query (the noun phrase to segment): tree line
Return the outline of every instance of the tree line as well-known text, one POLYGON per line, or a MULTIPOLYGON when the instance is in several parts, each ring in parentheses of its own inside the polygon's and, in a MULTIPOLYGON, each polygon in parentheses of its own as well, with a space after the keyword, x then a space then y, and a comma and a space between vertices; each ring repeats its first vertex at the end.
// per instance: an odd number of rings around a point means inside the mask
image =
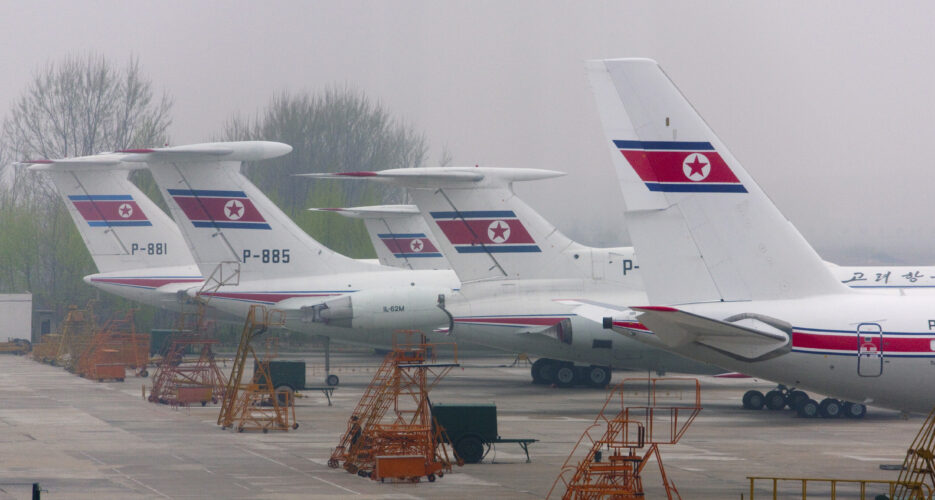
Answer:
MULTIPOLYGON (((101 293, 83 282, 83 276, 98 272, 60 197, 44 175, 26 171, 18 162, 46 158, 65 158, 131 148, 159 147, 171 143, 172 97, 166 90, 159 94, 153 81, 146 76, 138 59, 132 58, 120 65, 99 54, 69 55, 37 69, 9 110, 3 116, 0 134, 0 293, 32 292, 35 309, 51 309, 60 318, 69 304, 82 305, 96 298, 95 310, 103 317, 128 308, 136 308, 139 327, 170 326, 173 315, 101 293)), ((232 109, 230 120, 205 135, 223 140, 268 140, 288 143, 295 149, 287 156, 244 167, 245 174, 304 230, 332 249, 358 259, 376 256, 361 222, 305 210, 310 207, 334 207, 401 202, 401 190, 364 183, 314 182, 293 177, 299 173, 368 170, 422 166, 428 150, 425 136, 391 115, 388 110, 359 91, 346 86, 335 86, 319 91, 280 91, 272 95, 266 105, 251 116, 232 109)), ((147 170, 133 171, 130 178, 162 207, 166 206, 147 170)))

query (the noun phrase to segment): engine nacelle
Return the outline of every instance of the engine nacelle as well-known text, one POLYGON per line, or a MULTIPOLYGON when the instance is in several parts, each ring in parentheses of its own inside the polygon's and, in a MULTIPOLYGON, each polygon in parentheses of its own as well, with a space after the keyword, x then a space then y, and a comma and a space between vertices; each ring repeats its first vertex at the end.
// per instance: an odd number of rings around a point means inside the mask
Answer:
POLYGON ((428 330, 449 324, 449 318, 442 308, 438 307, 440 296, 449 293, 451 289, 416 287, 399 287, 401 288, 368 289, 352 293, 315 305, 302 308, 302 321, 308 323, 321 323, 333 326, 360 329, 417 329, 428 330))

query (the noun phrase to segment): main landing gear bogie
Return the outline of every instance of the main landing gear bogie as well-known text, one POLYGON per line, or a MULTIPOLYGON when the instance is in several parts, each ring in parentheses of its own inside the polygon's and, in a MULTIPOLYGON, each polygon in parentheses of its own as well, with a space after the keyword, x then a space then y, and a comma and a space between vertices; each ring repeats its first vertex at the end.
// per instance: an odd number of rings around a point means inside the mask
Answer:
POLYGON ((570 387, 579 385, 597 388, 604 388, 609 384, 611 377, 611 371, 609 367, 592 365, 588 366, 575 366, 574 363, 546 358, 539 358, 532 364, 531 373, 533 383, 539 385, 554 385, 560 387, 570 387))
POLYGON ((747 391, 743 396, 742 403, 744 409, 759 410, 765 408, 776 411, 786 408, 794 410, 799 417, 808 418, 822 417, 828 419, 843 417, 854 419, 863 418, 866 414, 866 406, 859 403, 846 402, 831 398, 826 398, 820 402, 810 398, 805 392, 780 385, 777 389, 770 391, 765 394, 756 390, 747 391))

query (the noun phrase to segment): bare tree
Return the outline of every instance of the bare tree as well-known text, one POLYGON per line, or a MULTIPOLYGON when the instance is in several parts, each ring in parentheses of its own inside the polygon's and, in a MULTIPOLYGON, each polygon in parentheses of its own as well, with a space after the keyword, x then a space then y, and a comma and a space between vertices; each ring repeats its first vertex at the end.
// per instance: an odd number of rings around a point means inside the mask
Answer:
POLYGON ((300 225, 315 237, 336 250, 359 257, 372 256, 373 252, 361 223, 337 217, 310 213, 304 209, 314 206, 323 207, 400 202, 403 192, 397 188, 357 182, 313 181, 292 177, 296 173, 374 170, 422 166, 427 153, 426 138, 410 126, 396 119, 381 105, 372 101, 360 92, 346 88, 332 87, 318 94, 304 93, 291 94, 284 92, 272 98, 266 109, 254 118, 235 117, 228 121, 222 136, 227 140, 263 139, 279 141, 292 145, 294 149, 290 155, 247 168, 247 174, 255 184, 272 198, 300 225))
MULTIPOLYGON (((7 160, 74 157, 133 147, 159 145, 165 142, 172 102, 166 93, 156 97, 151 81, 144 77, 138 59, 132 58, 121 68, 100 55, 89 54, 82 56, 73 55, 50 63, 35 73, 3 122, 0 149, 6 152, 7 160)), ((0 229, 5 236, 0 242, 0 290, 32 290, 36 302, 42 307, 62 307, 70 303, 80 303, 96 293, 80 279, 94 270, 94 266, 62 202, 42 176, 7 166, 3 172, 0 188, 0 229)))
POLYGON ((25 91, 15 103, 3 126, 4 134, 16 153, 29 157, 57 158, 95 154, 102 151, 127 148, 134 145, 149 146, 164 141, 166 129, 170 124, 171 100, 166 93, 156 100, 151 82, 142 76, 138 60, 132 57, 124 68, 118 68, 102 56, 90 54, 85 56, 72 56, 47 64, 44 69, 36 73, 25 91))

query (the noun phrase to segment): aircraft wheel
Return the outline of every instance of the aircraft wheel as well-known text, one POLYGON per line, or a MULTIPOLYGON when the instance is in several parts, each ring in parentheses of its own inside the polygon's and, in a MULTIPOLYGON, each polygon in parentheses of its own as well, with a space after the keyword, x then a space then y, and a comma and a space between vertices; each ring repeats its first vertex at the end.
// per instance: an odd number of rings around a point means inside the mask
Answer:
POLYGON ((337 386, 339 383, 339 378, 338 376, 333 374, 329 374, 326 378, 326 384, 329 386, 337 386))
POLYGON ((843 405, 839 400, 831 398, 826 398, 819 404, 819 414, 824 418, 836 418, 842 415, 843 409, 843 405))
POLYGON ((554 380, 557 385, 561 387, 569 387, 573 385, 576 378, 575 373, 576 371, 574 365, 570 363, 563 363, 556 369, 554 380))
POLYGON ((797 390, 791 390, 787 395, 787 404, 790 409, 797 410, 798 406, 805 401, 807 401, 809 398, 808 394, 803 391, 797 390))
POLYGON ((867 410, 865 405, 858 403, 844 402, 843 413, 845 417, 853 419, 862 419, 866 414, 867 410))
POLYGON ((554 362, 547 358, 539 358, 531 365, 531 372, 533 384, 542 385, 547 385, 551 383, 551 379, 554 374, 554 362))
POLYGON ((797 411, 798 416, 805 418, 813 418, 819 415, 819 405, 816 401, 812 399, 808 399, 798 406, 797 411))
POLYGON ((774 410, 781 410, 785 408, 786 404, 786 398, 781 391, 777 390, 773 390, 766 393, 765 398, 765 405, 767 409, 774 410))
POLYGON ((604 388, 609 384, 611 377, 611 371, 608 367, 596 366, 592 366, 588 368, 587 379, 587 384, 592 387, 599 388, 604 388))
POLYGON ((750 390, 745 393, 742 400, 744 409, 758 410, 762 409, 765 403, 765 398, 761 392, 754 390, 750 390))

